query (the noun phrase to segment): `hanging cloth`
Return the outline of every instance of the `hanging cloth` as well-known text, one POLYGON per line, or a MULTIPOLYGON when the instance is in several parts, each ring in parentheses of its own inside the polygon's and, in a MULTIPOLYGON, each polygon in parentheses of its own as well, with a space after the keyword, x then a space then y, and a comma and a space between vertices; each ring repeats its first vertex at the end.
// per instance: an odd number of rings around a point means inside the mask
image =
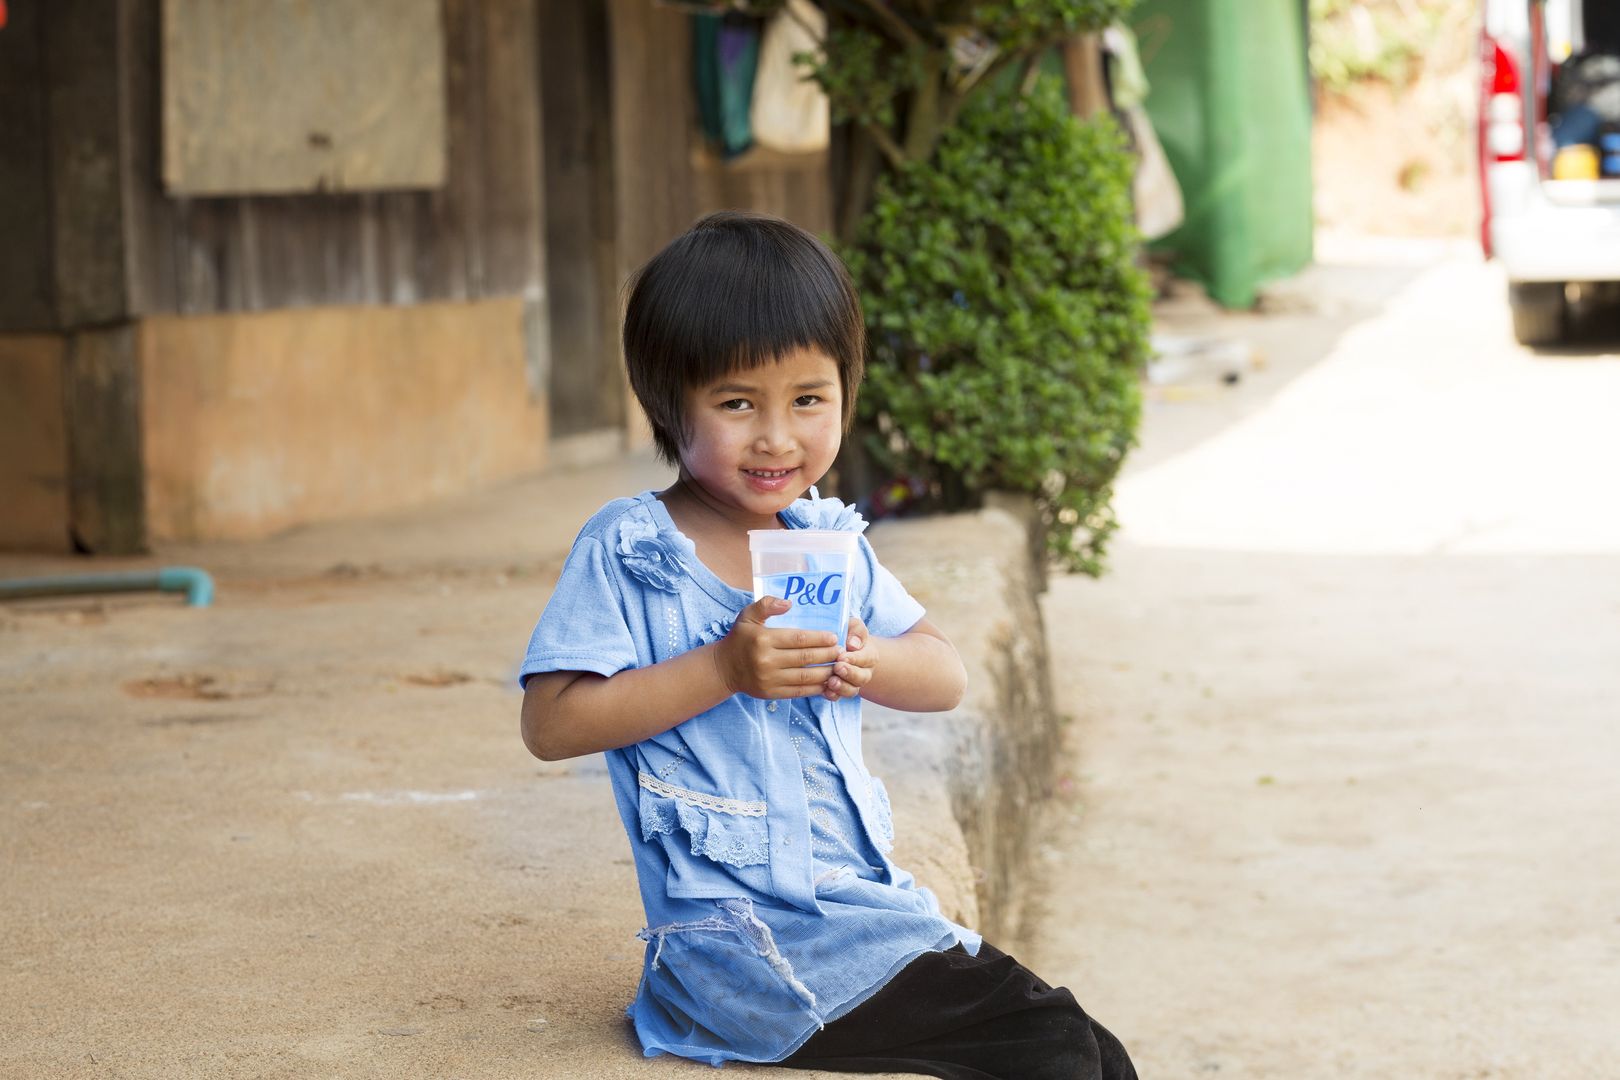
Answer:
POLYGON ((706 137, 718 146, 723 158, 732 158, 747 150, 753 142, 749 116, 760 49, 760 19, 735 13, 721 15, 693 15, 693 66, 701 125, 706 137))

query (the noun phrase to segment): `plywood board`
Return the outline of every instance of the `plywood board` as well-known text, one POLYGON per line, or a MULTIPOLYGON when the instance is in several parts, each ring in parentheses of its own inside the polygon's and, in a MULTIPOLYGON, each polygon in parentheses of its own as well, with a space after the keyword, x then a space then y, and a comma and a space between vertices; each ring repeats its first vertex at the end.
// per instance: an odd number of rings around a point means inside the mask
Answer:
POLYGON ((439 0, 162 0, 163 172, 166 189, 174 195, 209 196, 440 187, 446 179, 446 48, 439 0))

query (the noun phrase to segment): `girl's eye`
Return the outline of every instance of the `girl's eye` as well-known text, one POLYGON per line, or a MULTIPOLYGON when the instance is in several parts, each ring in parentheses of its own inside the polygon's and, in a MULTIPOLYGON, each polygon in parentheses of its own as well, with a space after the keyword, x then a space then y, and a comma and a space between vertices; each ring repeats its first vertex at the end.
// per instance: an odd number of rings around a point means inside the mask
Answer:
POLYGON ((749 408, 749 402, 745 399, 731 399, 721 403, 720 408, 725 411, 739 412, 749 408))
POLYGON ((803 395, 796 399, 795 405, 801 407, 808 407, 820 403, 823 399, 818 395, 809 394, 803 395))

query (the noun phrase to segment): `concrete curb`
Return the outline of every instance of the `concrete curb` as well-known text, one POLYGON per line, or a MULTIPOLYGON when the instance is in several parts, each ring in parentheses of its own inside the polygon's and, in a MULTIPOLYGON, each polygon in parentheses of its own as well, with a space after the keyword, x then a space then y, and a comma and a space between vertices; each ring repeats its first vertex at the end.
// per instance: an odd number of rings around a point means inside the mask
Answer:
POLYGON ((1010 949, 1018 938, 1021 916, 1019 881, 1027 869, 1035 807, 1048 791, 1059 739, 1050 686, 1045 633, 1037 597, 1042 578, 1030 553, 1028 529, 1008 511, 991 508, 972 513, 882 524, 871 529, 871 539, 885 564, 928 609, 930 619, 950 636, 964 659, 970 684, 962 705, 947 714, 912 715, 868 704, 863 711, 869 766, 886 780, 897 811, 897 860, 937 893, 947 913, 1010 949))

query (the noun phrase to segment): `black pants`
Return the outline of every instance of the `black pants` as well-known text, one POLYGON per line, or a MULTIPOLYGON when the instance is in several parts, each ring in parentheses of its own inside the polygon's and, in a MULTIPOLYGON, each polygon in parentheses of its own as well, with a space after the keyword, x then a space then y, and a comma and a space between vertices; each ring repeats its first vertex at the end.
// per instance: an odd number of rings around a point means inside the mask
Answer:
POLYGON ((1053 988, 1009 956, 985 942, 976 958, 960 947, 917 957, 871 998, 818 1032, 779 1066, 857 1073, 909 1072, 953 1080, 1135 1080, 1136 1071, 1119 1040, 1087 1016, 1068 989, 1053 988))

